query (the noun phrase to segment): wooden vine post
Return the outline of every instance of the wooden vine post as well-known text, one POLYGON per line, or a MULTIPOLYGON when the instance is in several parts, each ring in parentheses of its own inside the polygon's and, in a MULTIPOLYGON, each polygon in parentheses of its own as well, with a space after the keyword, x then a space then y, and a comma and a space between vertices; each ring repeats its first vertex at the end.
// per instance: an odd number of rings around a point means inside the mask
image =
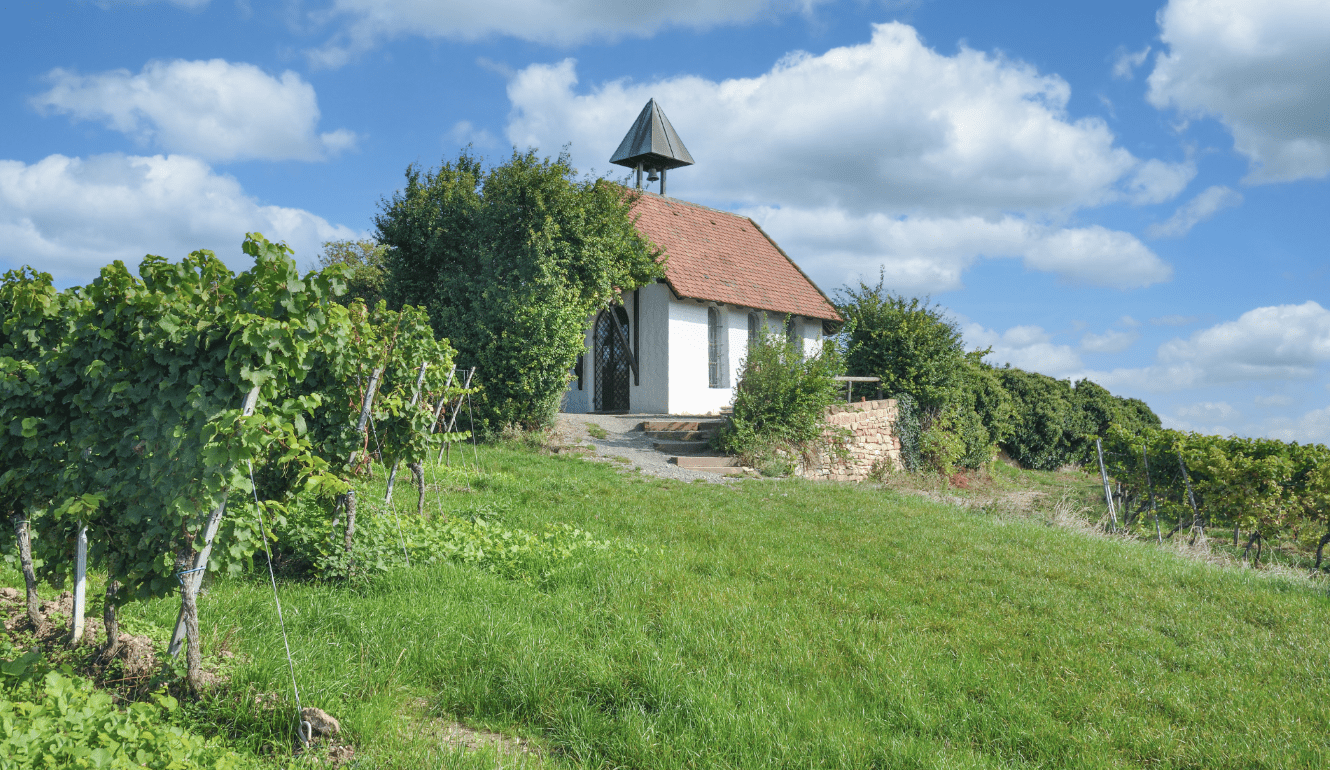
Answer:
POLYGON ((1182 454, 1180 446, 1177 453, 1180 468, 1185 484, 1190 506, 1193 511, 1193 518, 1191 528, 1192 535, 1189 543, 1194 544, 1201 529, 1199 511, 1195 499, 1193 490, 1188 472, 1182 454))
MULTIPOLYGON (((414 408, 418 402, 421 394, 421 390, 429 363, 424 361, 420 366, 414 392, 408 406, 408 410, 414 408)), ((399 460, 394 459, 388 478, 385 499, 385 504, 391 506, 396 474, 399 466, 399 460)), ((423 510, 423 474, 418 477, 420 488, 418 510, 423 510)))
MULTIPOLYGON (((213 544, 225 512, 229 488, 224 486, 219 495, 219 500, 209 513, 204 530, 204 542, 202 548, 195 553, 192 563, 186 561, 187 555, 178 562, 177 567, 182 600, 181 607, 168 650, 172 657, 178 656, 183 643, 188 642, 187 661, 192 681, 199 651, 197 609, 197 595, 205 573, 213 544)), ((255 410, 260 389, 256 386, 247 393, 242 405, 242 417, 251 417, 255 410)))
POLYGON ((81 641, 85 627, 87 568, 87 552, 88 544, 87 525, 80 521, 78 534, 76 539, 75 562, 75 571, 73 591, 73 602, 70 637, 69 642, 71 646, 77 644, 81 641))
MULTIPOLYGON (((347 571, 351 571, 353 554, 353 547, 356 519, 356 498, 355 491, 352 487, 345 493, 343 500, 347 513, 347 522, 344 541, 344 548, 347 561, 347 571)), ((363 437, 366 433, 371 411, 372 404, 379 381, 384 371, 383 367, 378 367, 372 371, 363 402, 356 430, 363 437)), ((348 469, 354 469, 360 450, 354 450, 348 460, 348 469)))
POLYGON ((1112 530, 1117 533, 1118 527, 1118 523, 1110 484, 1106 472, 1102 448, 1102 443, 1100 438, 1096 438, 1096 445, 1098 457, 1098 461, 1108 509, 1112 524, 1112 530))
MULTIPOLYGON (((466 396, 463 394, 458 396, 457 403, 444 434, 449 434, 453 431, 463 400, 466 396)), ((445 464, 449 464, 450 460, 450 452, 451 442, 445 441, 444 446, 440 450, 439 456, 436 461, 441 460, 445 460, 445 452, 446 458, 445 464)), ((476 371, 476 367, 471 367, 468 371, 462 389, 465 391, 470 389, 472 380, 476 371)))
POLYGON ((1143 466, 1145 473, 1148 498, 1156 529, 1157 543, 1162 545, 1162 534, 1159 522, 1155 499, 1153 493, 1148 463, 1148 457, 1146 445, 1143 442, 1142 447, 1143 466))

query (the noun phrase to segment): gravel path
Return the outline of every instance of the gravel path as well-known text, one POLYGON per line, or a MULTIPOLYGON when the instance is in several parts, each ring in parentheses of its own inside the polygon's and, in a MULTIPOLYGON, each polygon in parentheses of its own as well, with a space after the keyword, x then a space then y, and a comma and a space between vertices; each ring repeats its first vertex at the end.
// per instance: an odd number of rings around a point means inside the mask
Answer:
POLYGON ((653 439, 645 435, 638 427, 645 420, 684 420, 689 418, 676 415, 617 415, 560 413, 557 418, 558 428, 563 443, 567 445, 580 444, 594 446, 597 459, 614 462, 611 458, 624 458, 627 462, 621 463, 625 469, 636 469, 650 475, 687 481, 702 480, 714 483, 731 483, 736 477, 687 469, 668 462, 670 456, 653 448, 653 439), (597 438, 588 431, 589 425, 597 425, 605 431, 605 438, 597 438))

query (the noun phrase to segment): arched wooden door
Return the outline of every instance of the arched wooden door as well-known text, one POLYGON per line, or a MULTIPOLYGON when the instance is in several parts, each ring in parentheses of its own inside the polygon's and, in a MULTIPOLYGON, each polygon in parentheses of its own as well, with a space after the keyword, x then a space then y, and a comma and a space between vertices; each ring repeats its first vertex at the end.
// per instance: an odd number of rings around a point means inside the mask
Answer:
POLYGON ((628 315, 621 306, 610 310, 602 311, 597 318, 594 328, 594 409, 598 412, 620 412, 629 410, 629 394, 630 354, 623 340, 616 330, 609 312, 615 312, 624 330, 628 332, 628 315))

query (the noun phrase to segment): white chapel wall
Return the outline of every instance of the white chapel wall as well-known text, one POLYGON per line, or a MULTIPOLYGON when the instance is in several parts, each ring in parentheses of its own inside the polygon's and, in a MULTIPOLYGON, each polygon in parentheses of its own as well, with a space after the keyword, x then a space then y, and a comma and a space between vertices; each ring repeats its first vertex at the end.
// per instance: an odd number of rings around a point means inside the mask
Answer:
MULTIPOLYGON (((676 300, 672 298, 669 304, 669 340, 671 353, 669 363, 669 396, 668 411, 672 414, 715 414, 731 403, 732 387, 710 388, 708 356, 709 348, 708 305, 692 300, 676 300)), ((719 307, 722 324, 728 325, 733 322, 726 320, 734 314, 719 307)), ((722 384, 726 374, 722 371, 722 384)))

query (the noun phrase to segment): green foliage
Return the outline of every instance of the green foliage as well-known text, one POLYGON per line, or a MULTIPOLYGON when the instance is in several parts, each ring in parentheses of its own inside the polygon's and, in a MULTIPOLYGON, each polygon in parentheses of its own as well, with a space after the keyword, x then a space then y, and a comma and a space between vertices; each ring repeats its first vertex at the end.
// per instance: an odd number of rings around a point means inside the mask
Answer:
POLYGON ((336 265, 342 267, 346 288, 346 292, 335 300, 346 306, 357 300, 372 308, 384 299, 387 274, 385 263, 387 248, 372 239, 358 240, 339 240, 323 242, 323 252, 316 258, 321 268, 336 265))
POLYGON ((722 450, 742 457, 752 465, 771 458, 778 452, 807 454, 819 446, 833 445, 837 437, 827 435, 830 428, 826 421, 826 409, 839 400, 839 385, 833 378, 840 373, 842 365, 836 346, 826 344, 816 356, 804 356, 800 342, 791 342, 778 335, 760 335, 750 345, 739 374, 730 422, 716 435, 716 445, 722 450))
POLYGON ((379 242, 387 246, 387 290, 390 306, 425 305, 438 335, 447 335, 457 348, 459 365, 476 368, 482 387, 475 399, 476 429, 493 436, 510 424, 526 429, 544 428, 552 421, 576 357, 583 351, 586 320, 598 309, 615 300, 619 291, 633 289, 663 274, 655 248, 637 231, 630 214, 633 197, 620 187, 594 179, 577 179, 566 154, 555 160, 541 159, 533 152, 515 153, 506 163, 485 168, 479 159, 465 152, 436 170, 406 169, 406 188, 385 201, 376 220, 379 242))
POLYGON ((875 287, 860 282, 858 289, 844 290, 838 308, 847 321, 845 336, 847 369, 851 375, 879 377, 886 392, 910 397, 920 421, 920 466, 950 475, 957 468, 976 468, 992 460, 998 444, 1010 437, 1016 428, 1015 404, 995 370, 981 361, 987 351, 965 352, 960 329, 941 306, 930 304, 928 299, 908 298, 886 291, 882 277, 875 287))
MULTIPOLYGON (((323 403, 317 393, 295 393, 328 329, 345 323, 346 310, 327 301, 341 288, 338 270, 300 277, 286 247, 255 235, 245 241, 244 250, 256 261, 252 270, 236 275, 210 252, 199 251, 174 264, 155 256, 145 257, 135 277, 120 261, 106 267, 91 285, 53 295, 46 276, 7 274, 0 295, 25 314, 7 319, 26 339, 25 345, 8 344, 0 362, 7 375, 2 384, 9 433, 35 440, 6 444, 6 489, 20 493, 18 504, 31 511, 43 547, 52 551, 46 562, 68 568, 76 523, 85 521, 94 535, 90 559, 123 583, 120 600, 175 591, 174 571, 202 545, 200 534, 207 513, 230 492, 249 492, 246 461, 264 460, 288 468, 286 486, 263 503, 277 505, 298 488, 316 492, 328 480, 328 463, 311 451, 304 418, 323 403), (48 477, 19 488, 13 484, 16 470, 50 469, 48 477), (259 409, 252 417, 241 417, 241 399, 252 387, 259 387, 259 409)), ((259 543, 252 525, 253 499, 237 494, 228 548, 214 550, 214 564, 238 569, 259 543)))
MULTIPOLYGON (((547 584, 561 569, 577 566, 587 553, 608 551, 629 556, 639 553, 633 546, 595 538, 584 530, 562 524, 547 525, 537 532, 501 526, 482 510, 470 515, 458 515, 436 519, 403 514, 398 520, 386 511, 364 517, 357 529, 356 564, 363 572, 380 574, 404 561, 398 525, 413 565, 447 562, 474 566, 492 574, 534 586, 547 584)), ((340 545, 340 533, 330 526, 321 510, 307 509, 296 513, 275 533, 278 559, 284 562, 288 572, 300 570, 319 577, 345 574, 345 554, 340 545)))
POLYGON ((246 759, 181 727, 181 711, 176 699, 164 694, 153 695, 152 700, 118 707, 108 692, 94 689, 91 681, 47 668, 34 652, 12 660, 0 660, 0 769, 82 768, 180 770, 226 770, 260 766, 256 761, 246 759))
POLYGON ((1023 467, 1042 470, 1052 470, 1066 464, 1088 464, 1095 461, 1094 439, 1106 436, 1110 425, 1119 424, 1135 432, 1158 429, 1161 425, 1160 419, 1142 401, 1118 397, 1087 379, 1074 384, 1036 373, 1012 368, 994 370, 1012 399, 1015 415, 1011 433, 999 442, 1002 448, 1023 467))
POLYGON ((1002 444, 1002 448, 1023 467, 1040 470, 1053 470, 1073 460, 1073 441, 1086 432, 1086 425, 1075 406, 1071 384, 1040 374, 1012 368, 998 370, 1003 386, 1012 399, 1016 415, 1010 435, 1002 444))
POLYGON ((879 377, 884 392, 910 394, 922 412, 931 415, 958 401, 966 386, 968 367, 959 328, 940 306, 930 304, 928 299, 906 298, 884 289, 884 275, 874 287, 860 282, 858 289, 847 288, 842 291, 837 307, 847 323, 845 329, 845 365, 850 375, 879 377))
POLYGON ((891 397, 897 401, 897 419, 895 427, 897 438, 901 446, 901 459, 905 470, 912 473, 920 471, 924 466, 923 450, 922 446, 923 426, 919 409, 913 397, 907 393, 898 393, 891 397))

